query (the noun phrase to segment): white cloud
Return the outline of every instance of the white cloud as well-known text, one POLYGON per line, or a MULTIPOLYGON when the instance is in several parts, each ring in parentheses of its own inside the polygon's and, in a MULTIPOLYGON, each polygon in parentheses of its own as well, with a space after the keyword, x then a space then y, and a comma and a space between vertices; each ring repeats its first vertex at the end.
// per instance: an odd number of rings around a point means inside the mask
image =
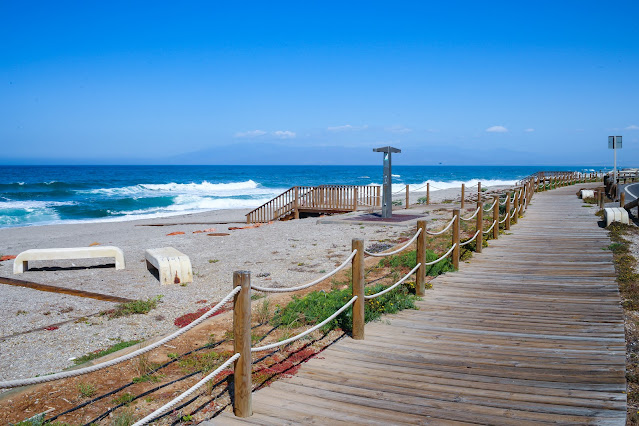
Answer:
POLYGON ((368 125, 359 126, 355 126, 348 124, 347 125, 328 127, 327 130, 333 132, 351 131, 362 130, 368 128, 368 125))
POLYGON ((252 131, 240 132, 235 133, 234 137, 237 138, 252 138, 262 136, 266 134, 268 132, 261 130, 250 130, 252 131))
POLYGON ((639 130, 639 126, 635 125, 631 125, 627 127, 626 126, 625 130, 639 130))
POLYGON ((412 132, 412 129, 401 126, 391 126, 384 129, 389 132, 394 133, 402 134, 412 132))
POLYGON ((272 134, 276 137, 282 139, 291 139, 296 137, 296 133, 291 131, 285 130, 287 131, 277 130, 279 131, 274 131, 272 134))
POLYGON ((501 133, 508 132, 508 130, 506 127, 498 125, 499 126, 493 126, 486 129, 486 133, 487 132, 501 133))
POLYGON ((529 132, 527 133, 533 132, 536 130, 532 128, 528 128, 523 131, 525 132, 529 132))

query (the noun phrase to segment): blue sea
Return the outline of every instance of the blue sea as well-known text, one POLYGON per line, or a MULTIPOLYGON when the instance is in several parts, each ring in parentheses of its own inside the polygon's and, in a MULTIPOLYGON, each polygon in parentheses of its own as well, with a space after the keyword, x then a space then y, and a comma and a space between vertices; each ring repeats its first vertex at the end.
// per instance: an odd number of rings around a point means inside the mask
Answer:
MULTIPOLYGON (((294 185, 346 184, 351 185, 376 185, 382 183, 382 164, 378 166, 0 166, 0 227, 28 226, 85 221, 109 221, 159 217, 212 210, 257 207, 294 185)), ((472 186, 481 180, 483 186, 512 184, 524 177, 541 170, 561 170, 592 171, 591 167, 505 166, 393 166, 393 189, 398 190, 409 184, 414 190, 430 182, 432 190, 459 187, 462 182, 472 186)))

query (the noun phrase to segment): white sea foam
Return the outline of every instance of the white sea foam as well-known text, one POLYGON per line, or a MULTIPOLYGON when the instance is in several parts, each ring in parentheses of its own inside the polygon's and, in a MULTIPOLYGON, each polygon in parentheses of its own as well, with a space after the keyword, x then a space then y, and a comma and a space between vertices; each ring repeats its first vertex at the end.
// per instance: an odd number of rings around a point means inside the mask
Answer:
POLYGON ((9 200, 7 201, 0 201, 0 210, 17 210, 34 211, 38 209, 47 209, 52 207, 72 205, 77 204, 74 202, 38 201, 28 200, 30 201, 17 201, 9 200))
POLYGON ((213 183, 206 181, 199 183, 187 183, 185 184, 172 182, 165 184, 140 184, 132 186, 113 188, 101 188, 89 190, 82 190, 77 192, 83 194, 98 194, 105 195, 109 197, 150 197, 184 195, 186 194, 216 196, 248 196, 271 195, 278 194, 285 189, 264 188, 252 180, 242 182, 220 183, 213 183))
MULTIPOLYGON (((475 186, 475 188, 480 181, 483 187, 498 186, 510 186, 514 185, 519 181, 515 180, 505 180, 487 179, 483 180, 479 179, 472 179, 467 181, 462 181, 458 180, 452 181, 435 181, 429 180, 421 183, 409 185, 409 191, 426 191, 426 187, 427 183, 430 183, 430 190, 432 191, 455 188, 460 190, 462 182, 468 188, 475 186)), ((395 192, 405 190, 406 184, 398 183, 392 185, 392 191, 395 192)), ((372 183, 368 186, 375 186, 379 184, 372 183)))

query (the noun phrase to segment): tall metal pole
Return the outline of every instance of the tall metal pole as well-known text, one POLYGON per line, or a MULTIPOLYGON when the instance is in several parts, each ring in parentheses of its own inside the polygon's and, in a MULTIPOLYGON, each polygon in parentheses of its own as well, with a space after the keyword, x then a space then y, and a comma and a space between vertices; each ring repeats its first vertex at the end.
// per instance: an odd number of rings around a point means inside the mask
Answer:
POLYGON ((392 179, 391 156, 392 153, 401 153, 399 149, 388 146, 379 148, 372 150, 375 152, 381 152, 384 154, 383 161, 383 170, 384 174, 383 179, 382 210, 382 218, 388 218, 392 217, 392 179))

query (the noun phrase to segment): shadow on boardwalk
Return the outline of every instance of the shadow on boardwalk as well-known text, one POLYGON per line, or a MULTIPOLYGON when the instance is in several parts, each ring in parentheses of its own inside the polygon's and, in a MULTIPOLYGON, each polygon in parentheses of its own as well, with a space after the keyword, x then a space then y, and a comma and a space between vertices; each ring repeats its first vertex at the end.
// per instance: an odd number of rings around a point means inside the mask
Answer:
POLYGON ((524 220, 480 254, 476 254, 471 263, 462 264, 459 272, 438 277, 417 310, 385 317, 383 322, 367 325, 365 341, 343 340, 304 365, 296 376, 278 381, 253 395, 254 416, 243 420, 226 412, 214 419, 213 424, 232 424, 246 421, 259 424, 314 423, 318 424, 464 422, 500 424, 521 424, 529 422, 624 424, 626 413, 624 328, 611 252, 604 250, 610 243, 606 231, 598 227, 593 208, 582 208, 573 186, 536 194, 524 220))

